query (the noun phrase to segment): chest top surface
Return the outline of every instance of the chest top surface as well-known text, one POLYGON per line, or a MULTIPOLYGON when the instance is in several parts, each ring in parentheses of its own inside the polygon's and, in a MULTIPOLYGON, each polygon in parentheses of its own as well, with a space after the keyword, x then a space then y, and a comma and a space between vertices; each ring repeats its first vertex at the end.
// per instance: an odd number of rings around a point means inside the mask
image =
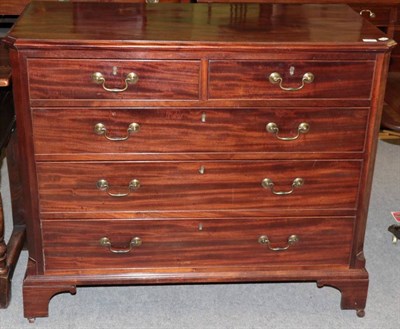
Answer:
POLYGON ((317 45, 328 49, 333 46, 366 49, 383 50, 395 45, 392 40, 378 41, 386 36, 357 14, 346 5, 299 4, 175 4, 93 3, 77 3, 41 2, 37 1, 30 4, 14 27, 6 38, 6 43, 20 49, 60 46, 66 47, 95 46, 131 47, 150 46, 155 47, 176 46, 180 47, 205 46, 245 47, 250 46, 270 48, 289 47, 311 47, 317 45))
MULTIPOLYGON (((32 1, 30 0, 10 0, 6 1, 4 0, 0 2, 0 13, 6 15, 19 15, 23 10, 26 5, 32 1)), ((345 3, 358 4, 385 5, 392 5, 399 4, 400 0, 321 0, 317 0, 313 2, 324 3, 345 3)), ((260 0, 256 2, 270 3, 309 3, 311 0, 260 0)), ((123 2, 127 3, 132 2, 138 2, 135 0, 84 0, 87 2, 102 2, 123 2)), ((238 0, 235 2, 255 2, 254 0, 238 0)), ((50 1, 60 1, 58 0, 47 0, 50 1)), ((76 0, 69 0, 74 1, 76 0)), ((229 1, 232 2, 232 0, 229 1)))

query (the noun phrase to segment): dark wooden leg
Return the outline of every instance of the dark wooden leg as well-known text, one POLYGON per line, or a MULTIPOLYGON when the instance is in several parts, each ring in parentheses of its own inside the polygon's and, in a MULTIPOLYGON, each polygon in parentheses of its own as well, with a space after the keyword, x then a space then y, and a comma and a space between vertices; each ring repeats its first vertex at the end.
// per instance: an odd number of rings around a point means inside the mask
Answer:
POLYGON ((7 266, 7 248, 6 244, 4 240, 4 220, 1 195, 0 193, 0 308, 5 308, 8 306, 10 298, 10 283, 8 279, 9 275, 8 274, 9 270, 7 266))
POLYGON ((11 198, 12 202, 13 220, 13 231, 7 245, 4 239, 4 218, 2 205, 0 200, 0 308, 6 308, 9 304, 11 297, 11 282, 14 270, 18 260, 20 253, 23 248, 25 241, 25 228, 23 214, 21 212, 22 206, 22 200, 20 191, 21 187, 21 182, 19 174, 17 170, 17 163, 18 159, 17 148, 16 135, 12 133, 7 150, 7 156, 9 172, 11 198))
POLYGON ((6 258, 5 260, 6 264, 4 268, 0 268, 0 308, 7 308, 11 299, 11 284, 13 273, 21 251, 24 245, 25 241, 25 235, 26 235, 24 227, 14 227, 12 234, 7 245, 5 254, 6 258))
POLYGON ((368 290, 369 281, 368 278, 363 279, 344 279, 322 280, 317 282, 317 287, 330 286, 340 290, 342 296, 341 301, 341 309, 353 309, 357 311, 357 316, 364 317, 368 290))
POLYGON ((25 221, 24 204, 22 196, 23 184, 20 173, 18 164, 24 160, 19 154, 17 138, 17 131, 15 131, 11 134, 6 151, 8 169, 8 173, 10 185, 10 190, 12 210, 12 214, 14 226, 25 226, 25 221))

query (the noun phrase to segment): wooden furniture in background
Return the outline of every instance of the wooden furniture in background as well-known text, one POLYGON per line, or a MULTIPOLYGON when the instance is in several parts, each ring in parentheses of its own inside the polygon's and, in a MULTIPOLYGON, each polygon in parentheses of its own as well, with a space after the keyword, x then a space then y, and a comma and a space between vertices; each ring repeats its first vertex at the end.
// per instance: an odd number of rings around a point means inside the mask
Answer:
MULTIPOLYGON (((383 130, 379 136, 383 139, 398 139, 400 132, 400 47, 396 47, 392 53, 390 67, 390 72, 387 83, 387 91, 385 97, 385 104, 382 119, 381 126, 383 130)), ((380 3, 372 4, 368 4, 364 3, 359 5, 353 4, 352 7, 372 23, 380 28, 387 33, 389 37, 400 41, 400 7, 398 3, 394 2, 393 3, 384 4, 380 3)))
POLYGON ((19 163, 23 178, 28 237, 29 262, 23 290, 25 316, 30 319, 48 315, 48 303, 53 295, 63 291, 75 292, 76 286, 199 282, 316 281, 319 286, 334 286, 342 292, 342 309, 355 309, 360 317, 364 315, 368 286, 363 247, 374 161, 390 51, 395 43, 346 6, 256 4, 240 5, 243 10, 233 10, 229 4, 163 5, 35 2, 20 19, 5 41, 10 48, 18 129, 18 146, 24 161, 19 163))
POLYGON ((13 217, 14 225, 12 233, 7 245, 4 236, 4 222, 1 195, 0 196, 0 308, 6 308, 10 302, 11 294, 11 281, 14 269, 25 240, 25 229, 23 217, 21 212, 20 187, 18 168, 16 163, 18 155, 16 143, 16 135, 12 133, 15 126, 15 117, 14 113, 11 86, 11 69, 9 65, 8 52, 2 47, 0 47, 0 146, 1 154, 0 159, 1 161, 8 145, 7 157, 9 173, 11 197, 13 200, 13 217))

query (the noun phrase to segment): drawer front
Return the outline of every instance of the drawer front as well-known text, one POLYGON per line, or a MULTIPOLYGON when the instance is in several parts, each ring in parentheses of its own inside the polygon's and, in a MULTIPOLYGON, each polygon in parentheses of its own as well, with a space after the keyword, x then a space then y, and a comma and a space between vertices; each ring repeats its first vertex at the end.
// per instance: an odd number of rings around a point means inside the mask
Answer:
POLYGON ((238 266, 274 267, 279 266, 309 266, 328 265, 347 266, 349 261, 353 224, 352 218, 336 218, 332 220, 316 218, 279 218, 266 220, 232 219, 228 218, 215 220, 136 220, 58 221, 44 221, 42 227, 44 256, 47 271, 76 270, 80 272, 89 269, 130 269, 169 267, 238 266))
POLYGON ((363 152, 367 121, 369 112, 367 108, 308 108, 224 109, 122 109, 50 109, 42 108, 33 110, 34 145, 36 154, 64 154, 139 153, 213 152, 318 152, 322 153, 337 152, 363 152), (133 124, 136 128, 130 129, 133 124), (63 118, 61 123, 59 117, 63 118))
POLYGON ((199 96, 199 83, 200 61, 150 60, 112 60, 108 61, 102 60, 72 60, 28 59, 28 67, 30 95, 31 100, 40 99, 84 99, 88 100, 99 99, 107 99, 116 100, 120 99, 167 100, 197 100, 199 96), (92 76, 96 73, 102 73, 96 75, 96 79, 92 76), (128 75, 132 73, 137 75, 128 75))
POLYGON ((43 213, 63 212, 111 212, 122 211, 129 212, 229 210, 249 209, 253 210, 284 209, 355 209, 362 161, 222 161, 218 162, 100 162, 37 163, 40 204, 40 208, 43 213))
POLYGON ((310 61, 234 61, 214 60, 209 63, 209 99, 232 99, 307 98, 369 99, 371 91, 371 82, 373 78, 374 66, 374 61, 325 62, 310 61), (295 90, 284 90, 292 87, 295 90), (278 73, 279 77, 275 74, 271 77, 272 73, 278 73), (312 79, 310 75, 306 73, 312 73, 312 79))
POLYGON ((386 26, 390 25, 391 19, 391 11, 396 9, 395 6, 384 5, 358 4, 351 4, 350 6, 364 18, 374 24, 378 26, 386 26))

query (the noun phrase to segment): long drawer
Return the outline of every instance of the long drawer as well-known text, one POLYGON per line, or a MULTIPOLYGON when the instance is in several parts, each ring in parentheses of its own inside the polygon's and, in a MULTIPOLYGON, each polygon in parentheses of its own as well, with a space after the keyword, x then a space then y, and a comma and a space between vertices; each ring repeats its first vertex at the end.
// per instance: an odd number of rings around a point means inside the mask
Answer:
POLYGON ((273 98, 306 98, 369 99, 375 63, 371 61, 257 61, 242 61, 212 60, 209 65, 209 78, 208 93, 209 99, 263 99, 267 100, 273 98))
POLYGON ((173 211, 232 210, 247 209, 256 210, 277 208, 281 210, 288 209, 355 209, 359 184, 362 161, 316 161, 235 161, 185 162, 96 162, 38 163, 37 167, 40 209, 43 213, 62 212, 116 212, 121 211, 134 212, 173 211))
POLYGON ((199 98, 199 87, 200 61, 192 60, 183 61, 173 60, 105 60, 86 59, 78 60, 42 59, 28 59, 28 68, 30 95, 30 100, 43 99, 87 99, 104 99, 117 100, 121 99, 166 100, 195 100, 199 98))
POLYGON ((219 266, 251 266, 264 267, 336 265, 345 267, 349 261, 354 219, 348 218, 323 219, 319 218, 280 218, 257 220, 234 218, 226 218, 217 220, 210 219, 196 220, 123 220, 69 221, 46 221, 42 223, 44 257, 47 271, 75 270, 81 272, 90 269, 116 269, 219 266))
POLYGON ((138 153, 215 152, 317 152, 321 153, 338 152, 362 152, 364 148, 365 133, 369 111, 365 108, 255 108, 233 109, 179 109, 174 108, 96 109, 81 108, 73 109, 39 108, 33 110, 33 121, 35 154, 44 154, 138 153))

